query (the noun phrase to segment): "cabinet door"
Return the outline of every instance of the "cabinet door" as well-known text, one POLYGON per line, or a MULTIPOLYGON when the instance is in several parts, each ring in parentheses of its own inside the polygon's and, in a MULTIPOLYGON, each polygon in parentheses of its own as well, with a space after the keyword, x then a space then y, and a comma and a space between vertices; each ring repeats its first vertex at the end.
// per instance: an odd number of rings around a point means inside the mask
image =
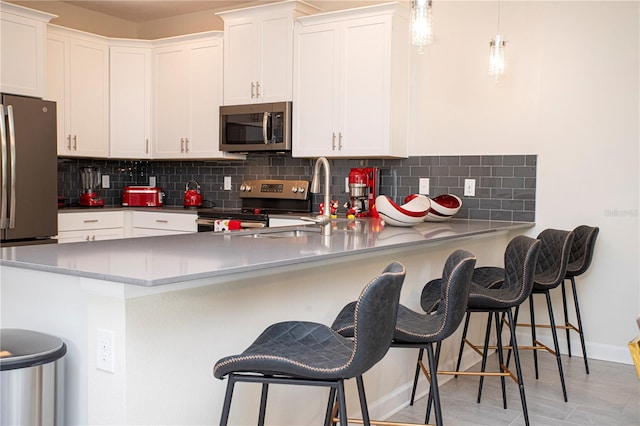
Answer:
POLYGON ((1 16, 0 35, 0 55, 2 59, 0 63, 0 92, 42 98, 45 93, 45 56, 44 52, 45 44, 45 22, 9 13, 3 9, 17 6, 2 4, 3 12, 1 16))
POLYGON ((67 38, 61 37, 54 34, 49 34, 47 41, 47 70, 46 74, 47 78, 45 99, 55 101, 57 113, 57 151, 58 155, 65 156, 71 155, 72 151, 69 120, 68 105, 67 100, 69 96, 68 85, 69 76, 68 69, 68 57, 69 43, 67 38))
POLYGON ((355 19, 344 25, 342 34, 340 60, 340 115, 341 121, 338 126, 343 139, 339 151, 342 155, 365 156, 384 154, 388 149, 389 140, 390 98, 391 77, 390 72, 390 21, 385 17, 355 19))
POLYGON ((222 92, 223 88, 222 73, 223 49, 222 40, 217 41, 197 43, 190 46, 189 51, 190 56, 189 93, 188 115, 189 123, 188 142, 185 156, 192 158, 218 156, 222 156, 219 150, 219 108, 222 102, 222 92))
POLYGON ((73 155, 97 157, 108 157, 109 86, 109 58, 107 46, 80 39, 72 39, 70 40, 69 57, 69 92, 68 107, 73 155))
POLYGON ((154 158, 177 158, 184 155, 186 141, 187 103, 189 86, 187 69, 189 58, 188 52, 182 46, 171 46, 156 49, 154 53, 154 74, 155 78, 154 89, 154 136, 154 158))
POLYGON ((293 155, 315 157, 319 156, 330 155, 337 147, 339 135, 335 122, 338 115, 336 98, 338 94, 338 75, 337 64, 338 28, 334 25, 316 25, 299 29, 295 39, 294 91, 293 100, 293 155))
POLYGON ((115 158, 149 158, 151 149, 150 145, 151 107, 151 50, 143 47, 110 47, 110 157, 115 158))
POLYGON ((278 102, 292 100, 292 76, 293 36, 292 25, 290 16, 268 15, 262 18, 258 39, 259 47, 256 75, 256 101, 261 102, 278 102))
POLYGON ((245 104, 255 102, 255 64, 258 54, 256 44, 256 18, 238 18, 225 23, 224 76, 224 105, 245 104))

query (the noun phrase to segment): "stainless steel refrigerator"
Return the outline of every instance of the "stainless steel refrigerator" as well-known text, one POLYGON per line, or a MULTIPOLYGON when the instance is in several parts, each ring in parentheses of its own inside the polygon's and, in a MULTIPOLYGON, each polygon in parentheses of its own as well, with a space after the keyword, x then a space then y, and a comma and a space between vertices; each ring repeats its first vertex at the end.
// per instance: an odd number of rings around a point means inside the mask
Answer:
POLYGON ((57 235, 57 182, 56 107, 55 102, 20 96, 0 94, 0 110, 2 118, 0 122, 0 234, 2 246, 56 242, 50 238, 57 235))

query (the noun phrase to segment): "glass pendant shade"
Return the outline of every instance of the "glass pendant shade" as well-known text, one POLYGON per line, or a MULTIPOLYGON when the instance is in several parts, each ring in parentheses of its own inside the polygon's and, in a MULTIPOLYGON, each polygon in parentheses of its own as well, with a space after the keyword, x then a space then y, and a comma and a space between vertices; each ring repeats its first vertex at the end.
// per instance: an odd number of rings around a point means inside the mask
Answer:
POLYGON ((490 42, 489 70, 489 74, 493 76, 497 79, 504 74, 505 64, 505 51, 506 41, 504 40, 502 35, 496 35, 490 42))
POLYGON ((424 47, 432 42, 433 29, 432 26, 432 0, 411 0, 411 36, 412 44, 418 47, 418 51, 421 55, 424 51, 424 47))

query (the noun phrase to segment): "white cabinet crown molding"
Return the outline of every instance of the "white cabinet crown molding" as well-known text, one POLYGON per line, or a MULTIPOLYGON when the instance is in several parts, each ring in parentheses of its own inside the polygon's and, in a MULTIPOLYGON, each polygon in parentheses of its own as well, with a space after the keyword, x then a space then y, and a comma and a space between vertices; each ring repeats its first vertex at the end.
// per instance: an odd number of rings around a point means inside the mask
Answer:
POLYGON ((0 14, 4 15, 7 14, 11 14, 26 17, 32 19, 41 21, 47 23, 53 19, 58 17, 58 15, 52 14, 45 12, 25 7, 15 4, 4 2, 0 2, 0 14))

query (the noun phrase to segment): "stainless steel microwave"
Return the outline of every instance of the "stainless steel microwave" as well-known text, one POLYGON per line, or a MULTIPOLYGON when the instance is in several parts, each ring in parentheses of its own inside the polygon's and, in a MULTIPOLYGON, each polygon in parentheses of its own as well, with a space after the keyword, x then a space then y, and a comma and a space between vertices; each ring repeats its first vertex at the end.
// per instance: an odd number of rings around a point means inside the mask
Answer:
POLYGON ((220 150, 228 152, 273 151, 291 151, 291 116, 292 102, 286 102, 270 103, 226 106, 220 106, 220 150))

